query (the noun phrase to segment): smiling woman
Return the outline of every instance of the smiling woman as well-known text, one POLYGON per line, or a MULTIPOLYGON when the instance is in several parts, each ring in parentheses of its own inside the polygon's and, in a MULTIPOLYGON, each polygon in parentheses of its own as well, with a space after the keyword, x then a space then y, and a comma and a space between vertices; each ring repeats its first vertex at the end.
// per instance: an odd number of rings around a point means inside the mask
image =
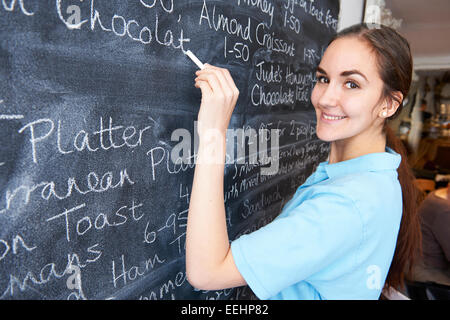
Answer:
POLYGON ((408 95, 412 74, 412 60, 409 43, 393 29, 380 25, 370 25, 364 24, 350 27, 340 32, 330 44, 317 70, 318 82, 313 91, 311 99, 317 114, 317 134, 320 139, 330 141, 332 145, 329 158, 329 164, 373 152, 383 152, 385 147, 390 147, 401 155, 402 159, 397 171, 402 191, 402 218, 393 258, 386 281, 385 288, 402 286, 405 270, 411 272, 420 244, 421 238, 417 208, 423 197, 413 183, 414 177, 407 163, 406 151, 400 141, 389 127, 387 121, 396 117, 401 111, 403 98, 408 95))
POLYGON ((331 143, 329 159, 319 164, 313 174, 300 186, 275 220, 258 230, 240 237, 229 244, 226 223, 223 193, 224 163, 208 163, 209 153, 225 155, 225 131, 236 103, 238 92, 228 70, 208 65, 204 70, 198 71, 195 86, 202 90, 202 100, 198 117, 200 142, 189 209, 186 240, 186 267, 188 282, 200 289, 220 289, 248 284, 259 299, 378 299, 383 288, 395 288, 402 284, 405 266, 412 266, 415 251, 420 245, 420 228, 416 209, 419 202, 419 192, 413 183, 413 176, 407 165, 406 153, 387 125, 387 119, 397 115, 408 92, 412 73, 412 60, 408 42, 392 28, 362 24, 341 31, 330 43, 317 69, 317 79, 311 98, 317 117, 316 134, 320 139, 331 143), (211 139, 210 130, 221 133, 211 139))

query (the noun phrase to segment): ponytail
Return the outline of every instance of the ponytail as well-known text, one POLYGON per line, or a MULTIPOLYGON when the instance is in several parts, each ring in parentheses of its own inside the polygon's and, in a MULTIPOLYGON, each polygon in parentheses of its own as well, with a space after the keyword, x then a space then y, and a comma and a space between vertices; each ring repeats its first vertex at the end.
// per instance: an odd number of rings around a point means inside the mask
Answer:
POLYGON ((408 164, 407 153, 406 149, 402 142, 385 122, 384 129, 386 136, 386 145, 402 156, 402 160, 397 170, 402 192, 403 212, 394 255, 387 277, 385 284, 385 289, 403 287, 405 276, 407 277, 411 274, 413 265, 422 251, 422 240, 418 208, 424 197, 422 193, 415 183, 415 177, 408 164))

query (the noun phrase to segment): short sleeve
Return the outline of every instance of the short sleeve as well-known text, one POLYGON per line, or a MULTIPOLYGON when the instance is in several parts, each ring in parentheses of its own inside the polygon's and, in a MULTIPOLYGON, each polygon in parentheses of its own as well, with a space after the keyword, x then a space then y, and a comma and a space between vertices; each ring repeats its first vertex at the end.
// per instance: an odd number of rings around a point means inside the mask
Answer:
MULTIPOLYGON (((359 211, 350 197, 338 194, 322 193, 304 201, 287 214, 276 219, 267 225, 252 233, 244 235, 235 240, 231 244, 232 254, 236 265, 241 274, 258 298, 267 299, 274 296, 282 290, 319 272, 345 255, 347 256, 353 249, 355 257, 362 240, 363 234, 363 228, 359 211)), ((343 264, 335 264, 341 267, 343 264)), ((356 263, 355 259, 350 260, 356 263)))

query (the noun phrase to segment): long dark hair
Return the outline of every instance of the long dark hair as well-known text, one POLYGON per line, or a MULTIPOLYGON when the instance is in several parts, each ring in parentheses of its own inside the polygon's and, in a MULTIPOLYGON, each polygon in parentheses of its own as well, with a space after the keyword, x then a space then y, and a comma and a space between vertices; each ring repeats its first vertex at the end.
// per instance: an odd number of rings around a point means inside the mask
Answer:
MULTIPOLYGON (((414 174, 408 164, 406 148, 402 142, 388 125, 388 121, 385 121, 382 129, 386 136, 386 145, 401 155, 402 159, 398 169, 398 177, 402 190, 403 210, 401 222, 394 255, 384 287, 385 289, 402 287, 404 283, 405 275, 410 274, 415 260, 421 251, 421 233, 418 207, 423 199, 423 193, 416 187, 414 174)), ((412 79, 413 62, 408 41, 392 28, 382 25, 361 23, 347 28, 339 32, 331 41, 345 37, 356 37, 369 44, 376 56, 379 74, 384 83, 382 98, 388 98, 392 99, 400 104, 395 114, 387 119, 392 119, 398 116, 401 112, 403 104, 393 92, 400 91, 405 99, 408 95, 412 79)))

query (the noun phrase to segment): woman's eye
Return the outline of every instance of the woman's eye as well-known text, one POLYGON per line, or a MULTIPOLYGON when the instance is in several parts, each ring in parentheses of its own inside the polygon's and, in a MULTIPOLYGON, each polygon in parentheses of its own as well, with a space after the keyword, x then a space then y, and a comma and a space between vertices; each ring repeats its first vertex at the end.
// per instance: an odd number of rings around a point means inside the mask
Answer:
POLYGON ((355 83, 356 82, 351 81, 347 81, 345 84, 346 87, 350 89, 356 89, 360 87, 355 83))
POLYGON ((328 83, 328 79, 326 77, 322 76, 318 76, 317 79, 318 82, 323 83, 328 83))

